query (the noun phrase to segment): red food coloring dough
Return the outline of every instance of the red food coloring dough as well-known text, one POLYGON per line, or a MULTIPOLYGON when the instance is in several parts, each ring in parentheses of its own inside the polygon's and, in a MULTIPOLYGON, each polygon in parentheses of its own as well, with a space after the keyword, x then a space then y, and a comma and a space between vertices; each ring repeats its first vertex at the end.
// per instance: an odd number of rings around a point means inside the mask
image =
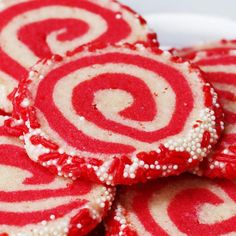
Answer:
POLYGON ((215 93, 211 86, 205 82, 200 71, 194 68, 188 63, 175 62, 169 53, 153 50, 141 43, 134 45, 126 44, 122 46, 98 46, 97 51, 94 45, 86 45, 76 53, 64 58, 59 62, 52 59, 35 65, 27 78, 21 82, 14 99, 14 117, 22 120, 26 127, 24 134, 25 147, 30 158, 61 176, 74 178, 83 177, 110 185, 127 184, 145 181, 152 178, 179 174, 196 166, 209 152, 218 139, 221 132, 222 113, 215 93))
MULTIPOLYGON (((223 41, 209 45, 203 45, 192 49, 195 55, 191 56, 191 60, 204 71, 204 78, 212 84, 219 96, 225 115, 225 130, 217 146, 209 156, 195 171, 198 174, 213 178, 218 177, 223 177, 233 179, 236 177, 236 154, 235 150, 236 146, 236 68, 236 46, 235 41, 227 41, 223 40, 223 41)), ((175 54, 182 55, 185 59, 189 59, 190 52, 183 50, 175 51, 175 54)))
POLYGON ((72 236, 81 235, 85 235, 101 222, 103 217, 110 207, 114 196, 114 189, 82 180, 73 181, 57 177, 38 164, 30 160, 23 147, 23 143, 17 138, 9 134, 4 125, 4 121, 9 118, 0 116, 0 168, 1 172, 0 187, 0 203, 1 207, 0 214, 0 235, 27 235, 32 236, 45 235, 72 236))
POLYGON ((120 235, 125 236, 154 235, 152 236, 161 235, 165 236, 172 235, 187 235, 191 236, 198 235, 221 235, 234 234, 236 231, 236 213, 235 209, 236 199, 236 186, 235 182, 228 180, 211 180, 190 175, 185 175, 177 177, 171 177, 150 182, 146 184, 141 184, 130 187, 121 187, 117 194, 117 198, 112 210, 105 220, 106 236, 113 236, 120 235))
MULTIPOLYGON (((142 17, 127 7, 113 0, 84 0, 80 1, 76 0, 33 0, 29 1, 7 0, 1 0, 0 23, 1 44, 0 49, 0 90, 1 94, 0 101, 0 109, 9 113, 12 111, 12 107, 9 96, 13 90, 17 85, 21 78, 27 77, 27 70, 42 58, 50 58, 54 54, 64 55, 69 51, 73 51, 80 46, 92 42, 120 43, 125 42, 133 43, 138 42, 144 42, 151 46, 158 46, 156 34, 150 30, 142 17)), ((57 55, 56 59, 61 59, 57 55)))

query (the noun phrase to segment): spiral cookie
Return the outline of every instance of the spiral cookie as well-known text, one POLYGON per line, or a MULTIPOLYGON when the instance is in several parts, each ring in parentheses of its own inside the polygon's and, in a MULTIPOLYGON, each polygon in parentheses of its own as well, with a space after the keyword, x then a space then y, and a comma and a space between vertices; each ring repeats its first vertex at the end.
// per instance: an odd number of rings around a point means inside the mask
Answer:
POLYGON ((4 117, 0 117, 0 170, 1 174, 0 183, 0 235, 8 236, 39 236, 43 235, 54 236, 63 236, 67 235, 72 236, 83 235, 87 233, 101 221, 101 218, 106 212, 110 206, 113 199, 114 190, 109 188, 83 181, 78 181, 72 182, 53 175, 47 170, 36 163, 32 162, 25 153, 22 143, 17 139, 7 134, 3 126, 4 117))
POLYGON ((128 188, 124 187, 120 190, 116 204, 106 221, 106 236, 137 236, 142 235, 149 236, 153 235, 168 236, 191 236, 202 235, 206 236, 235 235, 236 231, 236 183, 228 180, 221 180, 215 181, 188 175, 173 177, 160 180, 143 185, 139 185, 128 188))
POLYGON ((199 160, 208 154, 212 146, 218 139, 221 129, 220 123, 222 114, 215 92, 203 79, 199 70, 192 68, 189 63, 182 63, 167 52, 152 48, 146 48, 141 44, 135 45, 97 47, 93 45, 82 47, 80 52, 70 57, 54 59, 37 64, 30 73, 28 79, 22 81, 17 92, 14 103, 15 113, 20 115, 29 130, 24 135, 27 151, 31 159, 49 168, 61 176, 70 177, 84 177, 108 184, 128 184, 142 181, 160 176, 175 175, 180 173, 199 164, 199 160))
POLYGON ((195 55, 200 53, 201 51, 208 56, 210 56, 216 54, 220 55, 221 54, 227 54, 229 51, 234 50, 236 49, 236 40, 225 40, 224 38, 224 40, 213 42, 208 43, 204 44, 200 44, 193 47, 191 47, 180 49, 175 49, 175 48, 170 50, 172 53, 176 55, 184 58, 190 60, 194 59, 197 56, 195 55))
MULTIPOLYGON (((219 97, 225 113, 225 118, 226 128, 222 138, 216 149, 214 151, 201 165, 196 171, 199 175, 205 175, 211 177, 217 177, 236 178, 236 164, 235 160, 236 156, 236 48, 232 51, 232 43, 223 41, 213 45, 217 48, 215 49, 206 45, 206 49, 202 46, 200 51, 196 51, 194 56, 192 55, 191 60, 199 66, 205 72, 205 76, 208 81, 212 83, 219 95, 219 97), (209 47, 211 52, 209 54, 209 47), (218 48, 225 48, 221 49, 218 48)), ((189 54, 184 55, 181 51, 177 54, 182 54, 184 57, 189 58, 189 54)))
POLYGON ((49 58, 54 54, 64 55, 68 51, 72 51, 82 44, 99 41, 112 43, 125 42, 134 43, 132 42, 143 41, 151 44, 157 46, 156 35, 149 30, 144 19, 127 7, 122 5, 115 1, 111 0, 42 0, 21 0, 1 0, 0 4, 0 95, 0 109, 10 112, 12 111, 12 106, 8 99, 9 95, 22 77, 27 76, 26 70, 36 63, 41 58, 49 58))

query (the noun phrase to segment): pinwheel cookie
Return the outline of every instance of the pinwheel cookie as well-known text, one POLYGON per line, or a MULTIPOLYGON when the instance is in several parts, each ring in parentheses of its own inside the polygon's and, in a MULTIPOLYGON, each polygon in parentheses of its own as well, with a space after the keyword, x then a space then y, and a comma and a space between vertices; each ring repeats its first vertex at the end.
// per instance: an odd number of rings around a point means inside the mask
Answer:
POLYGON ((226 40, 224 39, 220 41, 211 42, 203 44, 199 44, 192 47, 189 47, 180 49, 176 49, 174 48, 170 50, 174 55, 177 55, 186 59, 190 59, 188 60, 194 59, 199 52, 203 52, 203 54, 208 55, 208 56, 216 54, 220 55, 227 54, 229 51, 234 50, 236 49, 236 40, 226 40))
POLYGON ((27 76, 27 69, 34 65, 39 59, 51 57, 53 53, 63 55, 68 51, 72 51, 78 47, 86 43, 99 41, 113 43, 118 43, 127 42, 131 43, 139 41, 143 41, 151 45, 157 46, 156 35, 149 30, 144 19, 127 7, 122 5, 115 1, 111 0, 38 0, 1 0, 0 4, 0 92, 2 96, 0 98, 0 109, 10 113, 13 110, 9 100, 12 91, 20 79, 27 76))
POLYGON ((143 44, 127 45, 120 46, 91 45, 80 48, 81 52, 65 58, 55 57, 50 61, 45 60, 34 66, 27 79, 22 81, 16 94, 14 102, 15 113, 19 115, 29 130, 24 134, 25 146, 30 158, 53 171, 61 176, 70 177, 83 177, 108 184, 128 184, 162 176, 175 175, 198 165, 200 160, 207 155, 218 139, 222 129, 221 124, 222 114, 215 92, 204 80, 199 70, 194 68, 188 63, 183 63, 169 54, 156 48, 146 48, 143 44))
POLYGON ((177 51, 175 53, 189 59, 200 67, 205 72, 204 75, 207 80, 212 83, 219 95, 220 102, 222 103, 225 114, 225 131, 217 147, 212 153, 200 166, 200 167, 194 171, 200 175, 205 175, 209 177, 217 177, 236 178, 236 48, 233 50, 236 45, 235 41, 224 41, 226 40, 210 45, 204 45, 192 49, 193 53, 190 49, 177 51))
POLYGON ((191 236, 202 235, 206 236, 219 235, 235 235, 236 231, 236 212, 235 208, 236 202, 236 183, 228 180, 211 180, 189 175, 167 178, 153 182, 150 182, 145 185, 140 185, 129 187, 123 187, 119 190, 117 201, 113 210, 107 218, 106 223, 106 236, 143 236, 141 235, 150 236, 191 236))
POLYGON ((99 223, 106 212, 110 208, 114 195, 114 189, 84 181, 70 181, 53 175, 46 169, 30 160, 25 152, 23 145, 19 140, 6 133, 3 123, 6 118, 0 116, 0 171, 1 175, 0 182, 0 235, 8 236, 39 236, 43 235, 54 236, 71 236, 84 235, 93 229, 99 223))

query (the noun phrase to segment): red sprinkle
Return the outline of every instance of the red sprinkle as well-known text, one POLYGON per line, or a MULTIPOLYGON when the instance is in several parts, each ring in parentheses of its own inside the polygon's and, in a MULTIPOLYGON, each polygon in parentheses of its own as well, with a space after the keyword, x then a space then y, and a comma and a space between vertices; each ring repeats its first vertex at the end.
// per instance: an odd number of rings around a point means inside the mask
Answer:
POLYGON ((57 163, 59 164, 57 165, 64 165, 68 159, 68 155, 67 154, 64 154, 60 155, 60 157, 57 163))
POLYGON ((209 86, 204 86, 203 92, 204 90, 205 94, 205 104, 207 107, 211 107, 213 105, 212 102, 213 100, 212 95, 210 91, 211 87, 209 86))
POLYGON ((78 215, 73 218, 72 219, 70 223, 73 225, 70 230, 68 236, 74 236, 83 235, 88 232, 92 230, 98 223, 96 219, 95 221, 91 216, 90 211, 87 209, 82 209, 78 215), (80 228, 77 227, 77 224, 81 224, 82 227, 80 228))
POLYGON ((36 117, 36 113, 35 108, 31 107, 29 107, 28 110, 28 114, 31 127, 32 128, 40 128, 40 124, 38 122, 36 117))
POLYGON ((17 88, 15 88, 8 96, 7 98, 11 101, 13 100, 17 91, 17 88))
POLYGON ((202 142, 201 143, 201 147, 204 148, 208 147, 210 145, 210 141, 211 135, 209 131, 205 131, 203 135, 202 142))
POLYGON ((59 62, 61 62, 63 59, 63 57, 59 55, 57 55, 57 54, 53 56, 54 61, 59 62))
POLYGON ((56 144, 48 140, 43 137, 36 135, 35 135, 31 137, 30 140, 33 145, 37 145, 41 144, 42 145, 46 148, 48 148, 54 150, 58 150, 59 146, 56 144))
POLYGON ((120 160, 117 158, 115 158, 112 163, 108 171, 108 174, 112 174, 114 171, 115 173, 115 171, 117 167, 118 165, 119 167, 120 160))
POLYGON ((224 162, 232 163, 236 164, 236 158, 232 158, 235 156, 224 154, 222 154, 216 158, 218 159, 216 160, 224 162))
POLYGON ((88 163, 94 166, 98 166, 98 167, 102 165, 103 163, 103 161, 101 160, 99 160, 92 158, 90 159, 89 159, 88 163))
POLYGON ((48 154, 44 154, 39 157, 39 161, 44 162, 57 159, 61 156, 60 155, 59 153, 50 153, 48 154))

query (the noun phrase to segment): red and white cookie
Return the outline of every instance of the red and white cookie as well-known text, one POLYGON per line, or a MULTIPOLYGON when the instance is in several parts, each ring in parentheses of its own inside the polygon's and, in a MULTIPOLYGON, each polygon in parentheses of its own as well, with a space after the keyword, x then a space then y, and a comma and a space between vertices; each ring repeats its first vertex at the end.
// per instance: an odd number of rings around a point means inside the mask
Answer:
POLYGON ((133 43, 139 41, 143 41, 149 44, 157 46, 156 34, 149 30, 144 19, 127 7, 122 5, 115 1, 111 0, 28 0, 1 0, 0 4, 0 102, 0 109, 10 112, 13 110, 9 99, 9 95, 22 77, 27 76, 27 69, 34 65, 40 58, 49 58, 54 54, 64 55, 68 51, 72 51, 78 47, 86 43, 99 41, 113 43, 118 43, 126 42, 133 43))
POLYGON ((212 236, 235 235, 236 231, 236 183, 228 180, 211 180, 189 175, 167 178, 141 185, 133 186, 128 188, 122 187, 118 193, 117 201, 112 211, 105 221, 106 223, 106 236, 160 236, 198 236, 196 235, 212 236))
POLYGON ((18 139, 11 136, 7 133, 3 125, 5 118, 0 116, 0 171, 1 175, 0 182, 0 235, 23 236, 39 236, 43 235, 54 236, 70 236, 85 235, 97 225, 110 207, 114 196, 114 189, 95 184, 85 181, 70 181, 53 175, 46 169, 30 160, 25 152, 23 145, 18 139))
MULTIPOLYGON (((225 113, 225 131, 217 147, 211 155, 201 164, 200 168, 195 171, 201 175, 205 175, 209 177, 217 177, 236 178, 236 42, 235 45, 235 50, 232 50, 232 43, 226 41, 222 41, 217 44, 213 44, 215 48, 207 45, 201 47, 201 50, 195 52, 194 56, 191 54, 191 61, 200 67, 205 72, 205 77, 214 87, 219 95, 219 98, 225 113)), ((180 54, 184 57, 189 58, 190 54, 185 54, 181 51, 175 53, 180 54)))
POLYGON ((236 40, 228 40, 222 39, 224 40, 219 41, 202 44, 197 45, 193 47, 184 48, 180 49, 176 49, 174 48, 170 50, 173 54, 184 58, 190 60, 194 59, 196 56, 196 54, 200 55, 201 50, 205 55, 210 56, 216 54, 220 55, 221 54, 226 54, 230 51, 232 50, 236 50, 236 40))
POLYGON ((42 62, 34 66, 27 79, 22 81, 16 94, 14 103, 15 109, 15 114, 19 114, 29 129, 24 135, 26 150, 31 158, 54 171, 61 176, 70 177, 84 177, 108 184, 130 184, 161 176, 176 175, 197 165, 209 152, 218 139, 222 128, 220 124, 222 117, 221 108, 217 102, 217 96, 209 84, 206 84, 199 70, 194 68, 188 63, 182 63, 168 53, 155 48, 147 48, 142 44, 135 45, 109 46, 100 45, 100 47, 92 45, 82 47, 80 52, 70 57, 63 58, 57 57, 51 60, 42 62))

